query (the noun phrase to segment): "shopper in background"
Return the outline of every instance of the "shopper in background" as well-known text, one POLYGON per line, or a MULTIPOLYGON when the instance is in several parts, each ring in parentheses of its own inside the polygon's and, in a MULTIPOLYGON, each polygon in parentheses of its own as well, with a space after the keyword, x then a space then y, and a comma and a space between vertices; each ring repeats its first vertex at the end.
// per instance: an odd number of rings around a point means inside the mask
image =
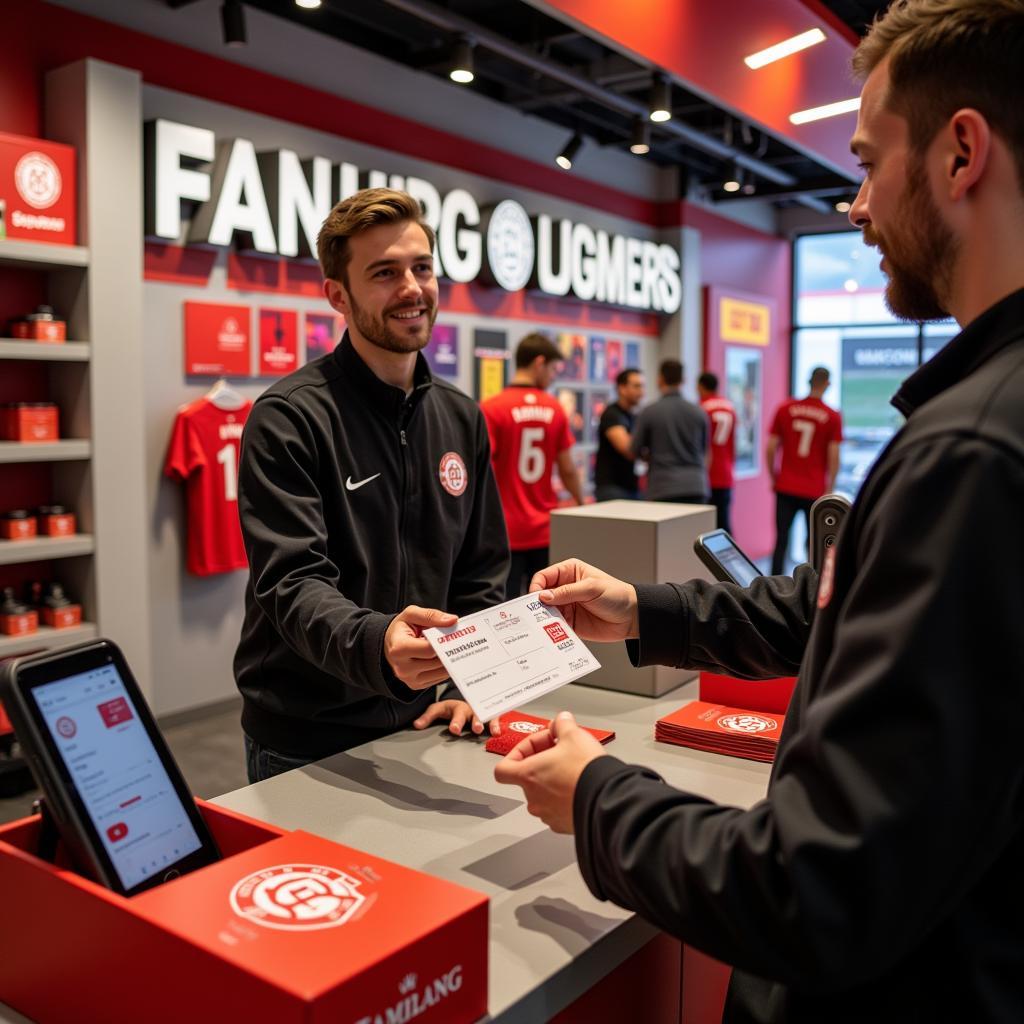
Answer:
POLYGON ((684 375, 682 362, 668 358, 659 366, 658 385, 661 394, 658 400, 645 408, 637 418, 633 439, 633 453, 648 463, 647 499, 653 500, 702 504, 708 500, 708 481, 705 466, 709 437, 707 417, 701 409, 684 398, 681 393, 684 375))
POLYGON ((620 499, 634 500, 639 497, 638 482, 635 470, 635 461, 632 451, 632 437, 637 409, 644 398, 645 384, 642 372, 636 368, 626 368, 616 376, 617 400, 606 407, 599 421, 595 474, 595 497, 597 501, 620 499))
POLYGON ((800 669, 765 799, 744 811, 670 787, 653 772, 619 762, 568 717, 525 741, 497 766, 498 778, 523 785, 530 810, 560 832, 575 832, 579 864, 590 891, 640 913, 658 927, 735 966, 724 1021, 801 1024, 906 1024, 911 1021, 1024 1022, 1024 749, 1019 738, 1024 706, 1024 592, 1018 575, 1024 556, 1024 231, 1024 121, 1020 79, 1024 34, 1023 0, 903 0, 875 23, 853 59, 865 82, 853 147, 866 172, 850 218, 882 255, 890 310, 911 322, 954 316, 963 331, 905 381, 893 402, 908 419, 865 481, 819 582, 808 565, 787 577, 762 577, 749 588, 703 584, 629 586, 575 561, 539 573, 535 588, 554 588, 553 599, 584 639, 627 639, 635 664, 663 663, 761 678, 800 669))
POLYGON ((732 403, 727 399, 718 395, 719 379, 714 373, 705 372, 698 378, 697 389, 701 407, 708 417, 710 428, 709 460, 708 469, 710 488, 710 500, 716 509, 717 527, 731 532, 730 510, 734 477, 736 412, 732 403))
POLYGON ((842 422, 840 414, 821 400, 830 385, 829 371, 823 367, 815 367, 810 375, 810 395, 801 399, 787 399, 776 411, 766 447, 766 462, 776 495, 776 538, 771 571, 774 576, 783 573, 793 519, 799 513, 803 514, 805 524, 809 524, 809 510, 817 498, 833 490, 839 466, 839 446, 842 439, 842 422))
POLYGON ((388 189, 368 189, 336 205, 319 232, 318 249, 327 300, 349 325, 337 349, 275 383, 256 401, 245 428, 239 474, 239 510, 250 568, 244 624, 235 660, 250 781, 256 781, 413 724, 421 727, 446 716, 457 734, 471 717, 468 705, 456 700, 436 701, 436 686, 448 676, 421 631, 424 627, 453 625, 457 616, 501 601, 508 569, 508 550, 497 490, 491 471, 486 426, 475 403, 452 385, 432 376, 420 351, 428 342, 436 314, 438 290, 432 258, 434 236, 412 196, 388 189))
POLYGON ((507 526, 511 551, 511 562, 505 593, 507 599, 526 593, 533 574, 549 562, 550 512, 558 504, 552 481, 552 467, 557 467, 560 481, 578 506, 583 503, 580 479, 572 457, 573 437, 562 405, 547 392, 562 367, 564 358, 556 345, 541 333, 530 333, 519 342, 515 353, 516 369, 512 382, 503 392, 480 403, 490 437, 492 462, 507 526))

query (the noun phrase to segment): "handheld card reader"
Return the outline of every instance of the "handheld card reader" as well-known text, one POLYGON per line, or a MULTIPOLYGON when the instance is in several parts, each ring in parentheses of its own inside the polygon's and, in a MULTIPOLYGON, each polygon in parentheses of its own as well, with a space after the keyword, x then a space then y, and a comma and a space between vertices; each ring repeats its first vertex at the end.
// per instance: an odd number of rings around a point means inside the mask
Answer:
POLYGON ((120 650, 109 640, 99 640, 10 662, 0 677, 0 696, 46 802, 49 814, 77 868, 114 891, 127 897, 220 859, 219 852, 120 650))
POLYGON ((747 555, 743 552, 728 532, 722 528, 699 535, 694 543, 694 551, 717 581, 734 583, 744 587, 749 586, 755 579, 763 574, 747 555))

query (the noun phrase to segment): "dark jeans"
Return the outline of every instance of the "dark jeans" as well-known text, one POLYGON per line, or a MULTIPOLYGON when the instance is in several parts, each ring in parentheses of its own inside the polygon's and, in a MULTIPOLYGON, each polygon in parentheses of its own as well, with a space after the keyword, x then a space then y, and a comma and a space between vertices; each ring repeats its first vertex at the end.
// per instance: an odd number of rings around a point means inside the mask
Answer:
POLYGON ((599 502, 611 500, 636 500, 640 497, 637 489, 628 489, 612 484, 598 485, 595 488, 595 500, 599 502))
POLYGON ((549 547, 537 548, 511 551, 510 571, 507 578, 505 598, 507 600, 528 593, 532 576, 538 571, 547 567, 549 563, 549 547))
POLYGON ((731 488, 712 488, 710 503, 716 507, 716 522, 717 528, 725 530, 731 534, 730 508, 732 492, 731 488))
POLYGON ((265 780, 311 763, 311 759, 295 758, 276 752, 255 742, 249 737, 244 735, 248 780, 253 783, 265 780))
POLYGON ((776 541, 772 559, 771 575, 779 575, 783 573, 792 523, 798 512, 802 512, 809 531, 809 511, 815 499, 796 496, 777 492, 776 497, 776 541))

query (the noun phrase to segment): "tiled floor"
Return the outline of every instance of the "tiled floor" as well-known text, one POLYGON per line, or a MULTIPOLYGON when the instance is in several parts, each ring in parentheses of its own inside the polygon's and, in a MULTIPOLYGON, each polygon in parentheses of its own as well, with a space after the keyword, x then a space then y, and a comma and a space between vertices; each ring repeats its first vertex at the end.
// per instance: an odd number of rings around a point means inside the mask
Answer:
MULTIPOLYGON (((162 730, 182 771, 194 794, 204 798, 212 798, 247 784, 242 736, 237 707, 184 724, 172 725, 162 730)), ((35 790, 0 800, 0 822, 11 821, 29 814, 33 800, 39 795, 35 790)))

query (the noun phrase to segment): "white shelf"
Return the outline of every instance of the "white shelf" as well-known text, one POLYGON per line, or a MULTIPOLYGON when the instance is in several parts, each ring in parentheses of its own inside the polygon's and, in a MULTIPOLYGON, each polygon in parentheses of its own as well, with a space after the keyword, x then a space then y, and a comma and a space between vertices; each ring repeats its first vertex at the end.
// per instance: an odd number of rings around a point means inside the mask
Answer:
POLYGON ((89 262, 89 252, 86 247, 62 245, 6 239, 0 239, 0 262, 15 266, 44 269, 48 267, 87 267, 89 262))
POLYGON ((58 629, 41 625, 36 632, 21 636, 9 636, 0 634, 0 657, 8 657, 43 649, 49 650, 93 639, 99 635, 96 623, 84 622, 77 626, 58 629))
POLYGON ((94 538, 88 534, 76 534, 68 537, 39 537, 21 540, 0 540, 0 565, 6 565, 81 556, 92 554, 95 549, 94 538))
POLYGON ((0 464, 64 461, 83 461, 91 458, 91 441, 82 439, 67 439, 54 442, 20 442, 0 441, 0 464))
POLYGON ((0 338, 0 359, 13 360, 48 361, 64 361, 85 362, 89 360, 91 355, 90 343, 70 341, 62 343, 45 343, 14 339, 0 338))

